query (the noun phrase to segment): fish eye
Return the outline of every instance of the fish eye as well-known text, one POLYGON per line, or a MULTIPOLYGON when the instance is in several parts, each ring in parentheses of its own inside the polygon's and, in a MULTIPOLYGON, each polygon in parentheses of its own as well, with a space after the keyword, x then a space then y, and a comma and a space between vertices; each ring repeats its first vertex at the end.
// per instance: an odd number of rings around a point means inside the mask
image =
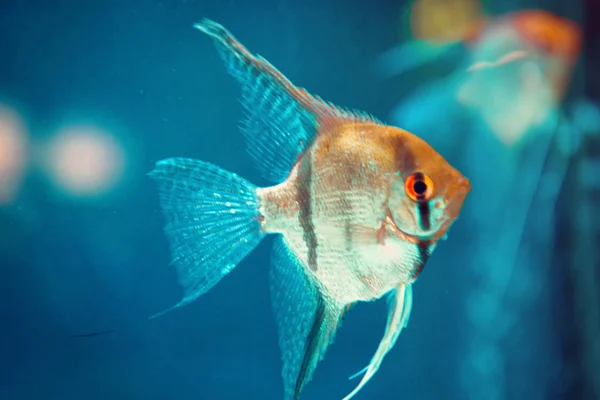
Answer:
POLYGON ((433 193, 434 186, 432 180, 426 175, 420 172, 416 172, 408 176, 405 182, 405 190, 408 196, 414 201, 425 201, 430 199, 433 193))

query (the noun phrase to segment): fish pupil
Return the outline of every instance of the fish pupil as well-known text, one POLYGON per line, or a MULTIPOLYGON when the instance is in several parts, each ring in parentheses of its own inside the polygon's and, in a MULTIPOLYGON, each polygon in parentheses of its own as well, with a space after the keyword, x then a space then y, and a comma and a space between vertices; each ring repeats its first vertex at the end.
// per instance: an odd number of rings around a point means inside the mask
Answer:
POLYGON ((418 195, 423 195, 427 190, 427 185, 424 181, 420 180, 418 180, 414 182, 413 187, 414 192, 418 195))

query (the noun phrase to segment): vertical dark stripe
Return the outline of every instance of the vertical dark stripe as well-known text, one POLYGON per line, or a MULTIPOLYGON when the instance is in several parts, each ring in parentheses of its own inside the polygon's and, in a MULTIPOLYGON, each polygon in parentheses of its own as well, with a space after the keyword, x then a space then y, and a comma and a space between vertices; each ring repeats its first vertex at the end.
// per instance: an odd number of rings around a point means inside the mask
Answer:
POLYGON ((321 328, 325 319, 326 312, 325 309, 325 304, 321 297, 319 298, 311 329, 306 339, 304 355, 303 356, 302 362, 296 382, 294 394, 294 398, 295 400, 299 399, 300 394, 306 383, 307 376, 309 375, 311 368, 315 367, 311 364, 318 362, 319 353, 318 348, 321 343, 321 328))
POLYGON ((416 244, 418 252, 411 279, 415 279, 419 276, 423 269, 431 253, 433 243, 429 241, 420 241, 416 244))
MULTIPOLYGON (((345 248, 347 252, 352 252, 352 229, 350 216, 352 215, 352 202, 348 200, 346 192, 343 191, 339 193, 340 199, 339 198, 340 204, 340 216, 343 216, 344 230, 344 240, 345 248)), ((350 180, 349 184, 352 185, 351 178, 347 178, 350 180)))
MULTIPOLYGON (((430 221, 430 206, 423 193, 417 197, 417 207, 419 219, 418 220, 418 224, 421 229, 425 231, 429 230, 431 226, 430 221)), ((416 172, 414 175, 415 180, 420 181, 425 180, 424 175, 420 172, 416 172)))
POLYGON ((427 201, 422 201, 417 203, 419 219, 418 222, 419 226, 422 230, 427 231, 431 228, 430 221, 430 209, 429 202, 427 201))
POLYGON ((345 237, 345 243, 346 251, 350 252, 352 249, 352 234, 350 220, 346 218, 344 227, 345 229, 344 233, 345 237))
POLYGON ((299 222, 303 230, 303 238, 307 247, 308 253, 308 260, 309 268, 313 271, 317 271, 317 242, 313 222, 311 195, 312 181, 312 158, 310 148, 305 153, 300 165, 299 176, 299 183, 297 193, 297 199, 299 206, 299 222))

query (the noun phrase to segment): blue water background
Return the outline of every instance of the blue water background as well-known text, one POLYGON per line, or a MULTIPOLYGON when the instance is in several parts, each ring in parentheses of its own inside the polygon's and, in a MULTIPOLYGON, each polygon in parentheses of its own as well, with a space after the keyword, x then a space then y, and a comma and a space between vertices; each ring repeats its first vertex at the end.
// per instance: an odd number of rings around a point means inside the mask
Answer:
MULTIPOLYGON (((128 1, 124 2, 62 1, 4 2, 0 9, 0 93, 18 101, 30 118, 33 135, 44 139, 64 112, 85 113, 103 121, 118 121, 132 161, 127 180, 112 196, 85 203, 72 202, 49 191, 40 176, 30 175, 19 201, 4 214, 0 242, 0 399, 281 399, 281 362, 269 299, 268 268, 271 240, 266 240, 209 293, 192 304, 153 321, 145 318, 178 302, 182 294, 170 258, 155 187, 145 174, 162 158, 177 156, 209 160, 258 184, 266 184, 253 167, 237 127, 242 114, 237 83, 228 75, 210 41, 191 26, 205 16, 224 24, 248 47, 265 57, 295 83, 337 104, 360 109, 387 120, 396 104, 418 84, 380 82, 373 74, 372 60, 398 42, 401 1, 128 1), (111 328, 117 333, 79 340, 68 337, 75 333, 99 331, 111 328)), ((459 221, 446 242, 442 243, 416 284, 413 311, 409 325, 383 363, 383 367, 357 398, 367 399, 465 399, 461 363, 474 330, 465 315, 465 296, 475 283, 461 261, 472 252, 469 227, 459 221)), ((359 305, 350 313, 303 399, 340 399, 358 382, 346 379, 367 364, 382 336, 387 313, 384 302, 359 305)), ((561 312, 541 316, 544 332, 535 331, 510 349, 522 352, 541 337, 552 350, 560 353, 561 312)), ((543 382, 564 372, 562 365, 526 354, 518 371, 535 370, 543 382)), ((562 389, 543 389, 558 399, 562 389)), ((524 393, 536 393, 538 388, 532 384, 524 393)), ((519 372, 516 382, 527 381, 519 372)), ((521 325, 515 336, 528 329, 521 325)))

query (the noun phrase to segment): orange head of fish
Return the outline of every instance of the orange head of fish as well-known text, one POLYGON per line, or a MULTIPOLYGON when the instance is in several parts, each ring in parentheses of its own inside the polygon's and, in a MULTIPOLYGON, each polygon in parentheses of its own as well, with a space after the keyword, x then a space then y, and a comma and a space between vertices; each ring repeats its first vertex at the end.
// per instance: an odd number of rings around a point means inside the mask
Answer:
POLYGON ((394 149, 395 172, 391 178, 390 191, 388 205, 389 209, 388 222, 399 236, 412 241, 435 241, 444 237, 451 224, 457 219, 467 195, 471 189, 470 181, 451 165, 435 150, 426 142, 408 132, 399 129, 395 130, 394 139, 390 142, 394 149))

